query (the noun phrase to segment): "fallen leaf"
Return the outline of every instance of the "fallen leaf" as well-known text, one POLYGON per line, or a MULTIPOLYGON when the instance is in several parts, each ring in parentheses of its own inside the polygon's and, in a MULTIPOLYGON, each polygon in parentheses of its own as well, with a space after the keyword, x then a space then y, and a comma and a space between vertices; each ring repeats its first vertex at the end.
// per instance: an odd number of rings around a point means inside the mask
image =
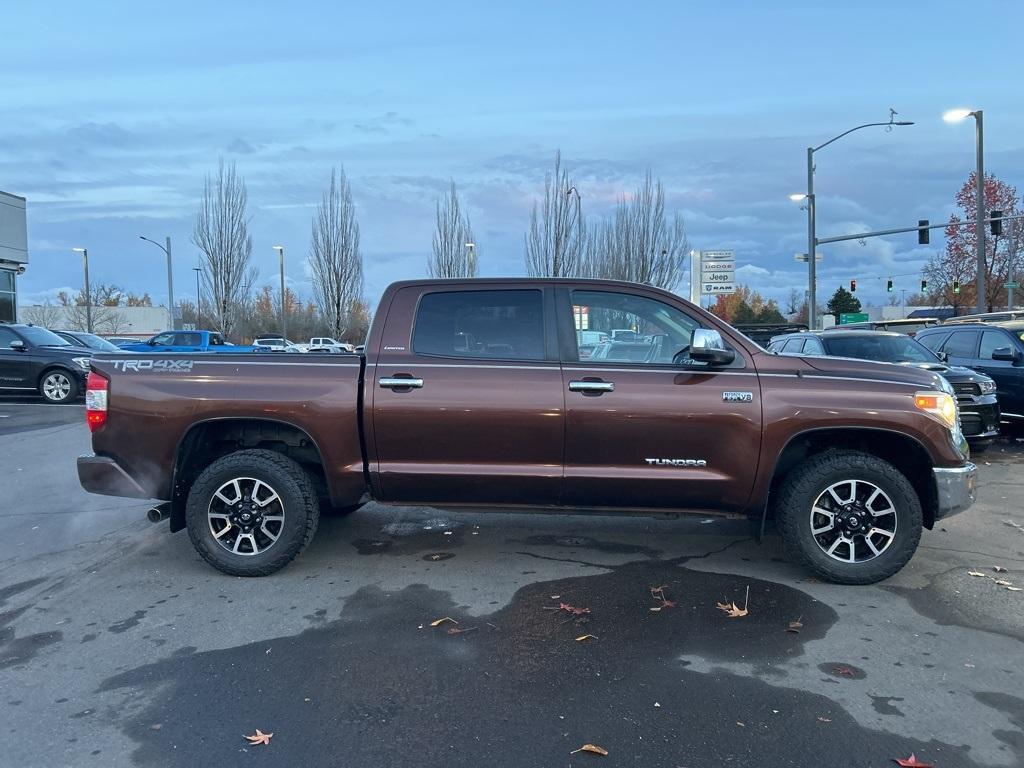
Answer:
POLYGON ((729 603, 716 603, 718 609, 722 610, 731 618, 743 617, 748 615, 749 595, 749 586, 747 586, 744 606, 742 609, 737 606, 735 602, 729 603))
POLYGON ((595 640, 600 639, 596 636, 591 634, 586 634, 575 638, 575 641, 578 642, 584 641, 589 639, 593 639, 595 640))
POLYGON ((273 733, 264 733, 257 728, 254 735, 243 736, 249 741, 251 745, 269 745, 273 733))
POLYGON ((736 725, 742 727, 746 727, 744 723, 740 721, 736 721, 736 725))
POLYGON ((819 722, 829 723, 833 721, 829 718, 827 718, 819 716, 817 719, 819 722))
POLYGON ((799 633, 803 626, 801 622, 801 617, 795 620, 790 622, 786 631, 793 633, 799 633))
POLYGON ((855 673, 850 667, 844 666, 838 666, 833 669, 833 673, 840 676, 855 677, 855 673))
POLYGON ((591 613, 589 608, 582 608, 573 606, 567 603, 560 603, 559 610, 565 611, 574 615, 578 616, 591 613))
POLYGON ((985 575, 984 573, 976 571, 969 571, 968 574, 969 575, 973 577, 984 577, 985 575))
POLYGON ((1022 591, 1022 588, 1014 586, 1008 586, 1005 588, 1009 591, 1013 591, 1015 592, 1019 591, 1022 591))
POLYGON ((995 580, 995 584, 1001 586, 1007 587, 1012 586, 1012 582, 1011 582, 1007 580, 995 580))
POLYGON ((579 748, 569 753, 571 754, 575 754, 579 752, 586 752, 603 756, 609 755, 608 751, 601 747, 593 744, 588 743, 583 745, 579 748))
POLYGON ((551 595, 550 598, 554 600, 562 598, 561 597, 561 595, 551 595))
POLYGON ((447 630, 447 634, 452 635, 456 635, 469 632, 476 631, 479 627, 462 628, 456 627, 452 627, 447 630))
POLYGON ((934 768, 933 764, 920 762, 912 752, 909 758, 894 758, 894 762, 903 768, 934 768))
POLYGON ((655 607, 651 607, 650 606, 649 611, 654 612, 659 612, 662 610, 662 606, 657 606, 655 607))
POLYGON ((446 622, 450 622, 457 625, 459 623, 453 619, 449 617, 442 617, 430 623, 430 627, 436 627, 446 622))
POLYGON ((1001 566, 997 565, 992 567, 992 571, 999 573, 1005 573, 1006 569, 1001 566))

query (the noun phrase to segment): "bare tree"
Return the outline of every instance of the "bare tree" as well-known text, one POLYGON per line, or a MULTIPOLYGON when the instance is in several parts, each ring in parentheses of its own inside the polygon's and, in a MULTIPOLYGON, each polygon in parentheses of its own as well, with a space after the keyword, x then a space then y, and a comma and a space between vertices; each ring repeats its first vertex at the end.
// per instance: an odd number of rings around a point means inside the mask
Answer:
POLYGON ((62 329, 65 321, 66 313, 62 308, 54 304, 47 299, 43 304, 26 307, 21 313, 22 321, 50 329, 62 329))
POLYGON ((431 277, 440 278, 460 278, 475 277, 477 273, 477 252, 469 216, 462 213, 455 183, 451 181, 450 189, 443 199, 437 202, 436 213, 436 229, 433 239, 433 254, 428 263, 428 272, 431 277))
POLYGON ((791 288, 786 301, 786 312, 791 315, 800 312, 801 308, 806 300, 804 293, 796 288, 791 288))
POLYGON ((212 311, 212 318, 218 330, 227 336, 231 334, 244 313, 245 306, 249 300, 253 283, 257 276, 257 269, 251 265, 252 239, 248 231, 248 219, 246 214, 247 192, 244 180, 238 176, 233 162, 227 165, 221 159, 216 177, 206 176, 203 197, 193 230, 192 241, 202 251, 205 268, 203 272, 205 297, 212 311))
POLYGON ((330 187, 324 194, 313 220, 309 262, 313 273, 313 284, 316 301, 329 332, 334 339, 341 339, 346 330, 353 303, 361 300, 363 288, 363 271, 362 256, 359 250, 359 226, 348 180, 342 167, 340 173, 332 169, 330 187))
POLYGON ((612 220, 597 223, 591 230, 587 238, 585 273, 594 277, 633 281, 671 290, 677 286, 685 273, 688 261, 689 245, 681 216, 677 213, 670 220, 665 213, 664 189, 660 181, 655 182, 648 170, 642 185, 630 199, 620 199, 612 220))
POLYGON ((526 270, 529 275, 555 277, 580 275, 583 265, 584 244, 586 236, 582 219, 580 197, 567 171, 561 167, 560 150, 555 157, 554 173, 546 176, 543 202, 540 206, 535 202, 531 216, 530 229, 525 238, 525 254, 526 270))

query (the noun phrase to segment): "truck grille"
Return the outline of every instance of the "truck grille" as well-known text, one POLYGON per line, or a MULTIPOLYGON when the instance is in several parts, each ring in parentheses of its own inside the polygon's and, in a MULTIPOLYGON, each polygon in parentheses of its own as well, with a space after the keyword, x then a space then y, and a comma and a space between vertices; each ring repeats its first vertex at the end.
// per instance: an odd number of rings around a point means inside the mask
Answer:
POLYGON ((980 386, 975 383, 966 382, 962 383, 955 383, 952 385, 955 393, 958 396, 964 395, 977 396, 981 394, 980 386))

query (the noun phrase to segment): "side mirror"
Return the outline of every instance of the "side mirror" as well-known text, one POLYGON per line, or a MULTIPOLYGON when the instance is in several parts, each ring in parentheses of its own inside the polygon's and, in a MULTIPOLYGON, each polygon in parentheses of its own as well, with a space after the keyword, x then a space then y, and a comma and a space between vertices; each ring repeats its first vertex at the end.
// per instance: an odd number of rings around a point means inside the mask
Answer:
POLYGON ((1017 353, 1010 347, 1001 347, 993 350, 991 356, 992 359, 996 361, 1004 361, 1015 362, 1017 359, 1017 353))
POLYGON ((689 354, 691 359, 714 366, 723 366, 732 363, 735 358, 735 351, 726 348, 723 340, 718 330, 702 329, 698 328, 692 332, 689 354))
POLYGON ((150 346, 156 346, 156 342, 155 339, 150 339, 145 342, 145 343, 150 346))
POLYGON ((9 343, 9 347, 13 350, 21 352, 24 352, 26 348, 23 341, 15 339, 9 343))

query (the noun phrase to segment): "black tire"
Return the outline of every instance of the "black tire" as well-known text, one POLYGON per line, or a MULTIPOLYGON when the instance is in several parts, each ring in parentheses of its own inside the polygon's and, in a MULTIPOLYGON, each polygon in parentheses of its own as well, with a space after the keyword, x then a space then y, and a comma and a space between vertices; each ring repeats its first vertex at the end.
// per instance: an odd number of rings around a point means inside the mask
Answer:
POLYGON ((968 438, 968 442, 970 449, 972 455, 980 454, 985 452, 991 447, 992 441, 988 440, 981 442, 971 442, 968 438))
POLYGON ((43 399, 52 404, 64 404, 75 400, 79 394, 79 386, 76 375, 68 371, 60 368, 52 368, 43 372, 38 383, 38 390, 43 399))
MULTIPOLYGON (((836 449, 812 456, 801 463, 786 476, 776 496, 774 504, 775 517, 786 549, 791 558, 803 565, 825 580, 840 584, 859 585, 876 583, 895 574, 910 560, 917 548, 922 530, 922 512, 919 498, 909 480, 891 464, 873 455, 858 451, 836 449), (812 532, 812 508, 833 484, 854 480, 880 488, 891 502, 895 518, 894 533, 889 544, 877 555, 863 562, 843 562, 827 553, 812 532)), ((832 520, 836 531, 840 531, 838 514, 832 520)), ((855 545, 844 546, 843 553, 852 553, 855 545)), ((863 515, 872 524, 882 518, 863 515)), ((858 545, 863 552, 868 543, 861 538, 858 545)))
MULTIPOLYGON (((237 576, 265 576, 278 571, 294 559, 311 541, 317 528, 320 514, 316 491, 308 473, 295 461, 275 451, 255 449, 239 451, 220 458, 205 469, 193 483, 188 496, 186 508, 186 522, 190 538, 197 552, 214 567, 227 574, 237 576), (234 554, 214 536, 209 515, 217 493, 226 483, 242 478, 258 480, 276 494, 275 513, 279 508, 283 521, 277 529, 278 537, 262 551, 234 554)), ((225 523, 228 529, 225 539, 230 541, 231 524, 225 523)), ((256 549, 254 537, 247 548, 256 549)), ((236 525, 236 540, 243 529, 236 525)))

